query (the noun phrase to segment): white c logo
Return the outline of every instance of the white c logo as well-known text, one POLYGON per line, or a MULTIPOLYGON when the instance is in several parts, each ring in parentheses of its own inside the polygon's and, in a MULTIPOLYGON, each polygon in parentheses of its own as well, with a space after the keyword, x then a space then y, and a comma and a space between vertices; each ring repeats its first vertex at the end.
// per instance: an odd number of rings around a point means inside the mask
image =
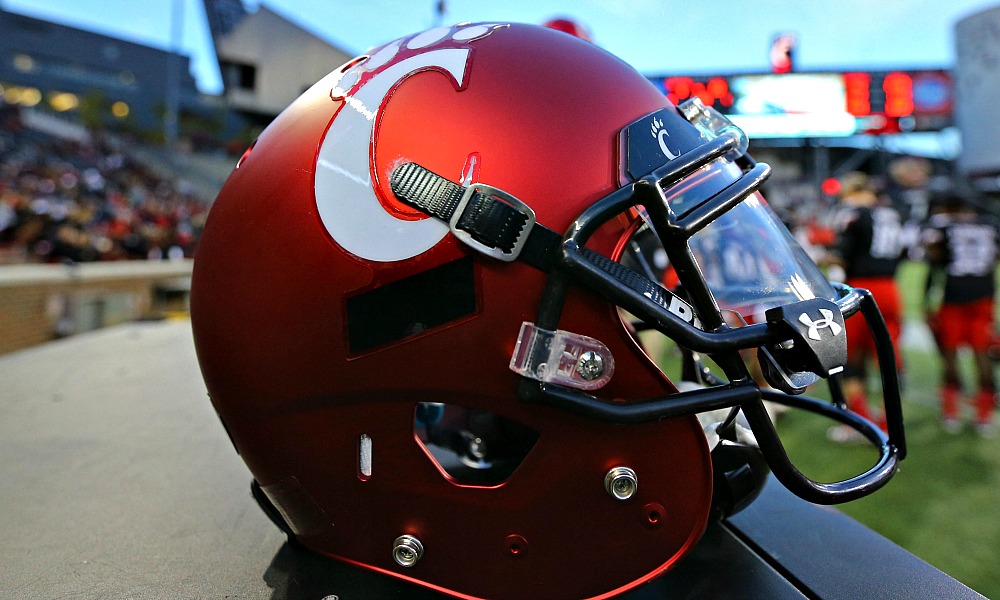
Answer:
POLYGON ((667 158, 671 160, 675 159, 680 155, 672 153, 667 144, 666 139, 669 135, 665 129, 663 129, 658 132, 657 139, 658 143, 661 150, 667 158))
POLYGON ((474 25, 459 29, 441 28, 427 31, 408 40, 393 43, 343 73, 334 83, 343 93, 344 105, 333 121, 320 146, 314 183, 317 208, 322 222, 335 241, 346 250, 360 257, 379 262, 397 261, 415 256, 431 248, 449 232, 448 225, 436 219, 410 221, 399 219, 387 212, 376 196, 370 174, 374 151, 370 146, 379 109, 390 90, 409 75, 430 68, 438 68, 449 74, 464 87, 470 50, 466 47, 442 47, 425 50, 392 64, 359 86, 353 94, 347 93, 360 79, 364 71, 372 71, 389 63, 404 49, 419 50, 433 46, 443 41, 465 43, 490 33, 494 26, 474 25))
POLYGON ((667 144, 667 138, 669 134, 666 129, 662 120, 656 117, 654 117, 651 124, 651 133, 657 141, 662 153, 670 160, 677 158, 680 154, 674 154, 669 148, 667 144))

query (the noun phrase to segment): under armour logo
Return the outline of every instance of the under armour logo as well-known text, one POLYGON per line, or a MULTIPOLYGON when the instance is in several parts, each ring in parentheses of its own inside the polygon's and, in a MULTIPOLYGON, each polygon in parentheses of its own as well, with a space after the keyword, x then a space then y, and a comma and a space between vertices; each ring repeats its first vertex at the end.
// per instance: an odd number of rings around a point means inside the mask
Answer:
POLYGON ((838 323, 834 321, 834 314, 832 310, 820 308, 819 311, 822 318, 818 319, 814 321, 805 313, 800 314, 798 320, 809 328, 807 336, 816 341, 821 341, 821 337, 818 331, 822 328, 829 328, 832 332, 834 337, 838 336, 843 330, 843 327, 838 323))

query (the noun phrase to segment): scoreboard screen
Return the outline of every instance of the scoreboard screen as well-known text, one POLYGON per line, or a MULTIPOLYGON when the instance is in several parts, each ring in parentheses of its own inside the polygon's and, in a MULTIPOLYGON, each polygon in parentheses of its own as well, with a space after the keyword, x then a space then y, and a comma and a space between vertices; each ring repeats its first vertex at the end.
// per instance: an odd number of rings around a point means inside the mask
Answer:
POLYGON ((725 114, 751 136, 757 138, 832 137, 862 134, 884 134, 919 131, 936 131, 952 125, 953 89, 951 74, 946 70, 896 70, 885 71, 828 72, 715 76, 682 76, 649 78, 676 104, 694 96, 725 114))

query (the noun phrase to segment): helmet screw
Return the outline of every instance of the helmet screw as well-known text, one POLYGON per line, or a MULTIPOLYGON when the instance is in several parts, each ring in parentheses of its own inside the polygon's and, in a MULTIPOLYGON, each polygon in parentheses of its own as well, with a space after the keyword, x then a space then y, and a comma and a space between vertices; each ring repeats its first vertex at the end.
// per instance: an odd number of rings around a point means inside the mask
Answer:
POLYGON ((484 459, 486 455, 486 445, 483 439, 479 437, 474 437, 468 444, 468 449, 471 456, 480 460, 484 459))
POLYGON ((576 368, 577 373, 585 380, 590 381, 596 379, 602 375, 604 371, 604 358, 596 352, 588 350, 582 353, 578 360, 576 368))
POLYGON ((637 491, 637 478, 635 472, 628 467, 623 466, 619 466, 612 469, 606 474, 604 482, 606 491, 613 497, 619 500, 626 500, 632 497, 637 491))
POLYGON ((393 558, 397 564, 403 567, 413 567, 423 555, 424 549, 422 544, 416 537, 409 535, 401 535, 394 540, 393 554, 393 558))

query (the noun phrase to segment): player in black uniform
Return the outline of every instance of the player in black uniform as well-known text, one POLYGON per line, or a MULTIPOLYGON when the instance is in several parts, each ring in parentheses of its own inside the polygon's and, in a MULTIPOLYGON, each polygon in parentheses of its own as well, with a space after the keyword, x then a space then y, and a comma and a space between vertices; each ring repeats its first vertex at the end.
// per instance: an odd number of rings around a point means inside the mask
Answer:
MULTIPOLYGON (((833 261, 844 269, 847 284, 870 290, 882 312, 896 351, 898 368, 899 356, 898 341, 901 329, 901 303, 895 275, 903 250, 901 235, 902 223, 898 211, 880 202, 875 188, 864 173, 850 173, 842 178, 841 203, 843 207, 836 219, 837 244, 835 248, 833 261)), ((848 350, 848 361, 843 374, 844 392, 849 407, 860 415, 877 422, 884 422, 884 417, 871 414, 865 384, 867 363, 876 358, 874 340, 868 330, 860 320, 849 321, 846 327, 848 350)), ((854 432, 848 428, 838 427, 830 430, 831 439, 837 440, 854 432)))
POLYGON ((946 430, 953 432, 960 430, 960 397, 961 387, 956 358, 957 349, 966 344, 974 353, 979 387, 975 395, 975 427, 981 435, 992 435, 995 385, 991 360, 988 351, 993 336, 994 320, 995 273, 1000 245, 997 219, 977 212, 969 202, 957 195, 950 195, 944 199, 941 212, 931 218, 922 236, 931 270, 928 282, 928 297, 937 289, 941 289, 941 306, 936 312, 928 310, 928 319, 942 354, 944 364, 942 394, 942 423, 946 430))

